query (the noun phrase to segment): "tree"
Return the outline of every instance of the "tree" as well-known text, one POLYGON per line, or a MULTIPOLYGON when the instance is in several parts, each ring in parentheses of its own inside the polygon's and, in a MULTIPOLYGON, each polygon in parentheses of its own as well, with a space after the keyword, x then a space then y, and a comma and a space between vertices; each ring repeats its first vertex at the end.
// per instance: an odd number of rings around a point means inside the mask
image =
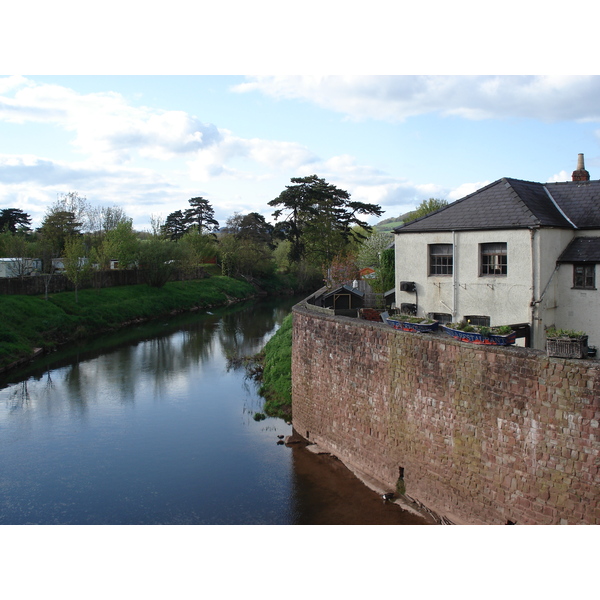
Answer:
POLYGON ((440 199, 431 198, 428 200, 423 200, 417 208, 406 216, 405 222, 413 221, 419 218, 423 217, 444 207, 448 205, 448 201, 440 199))
POLYGON ((0 209, 0 232, 5 231, 15 234, 18 232, 31 232, 31 216, 20 209, 14 208, 0 209))
POLYGON ((144 279, 149 286, 160 288, 164 286, 171 278, 176 270, 181 253, 181 249, 178 244, 170 240, 161 239, 158 235, 153 237, 140 243, 138 254, 138 265, 144 279))
POLYGON ((324 280, 326 287, 330 289, 347 283, 359 278, 359 271, 356 262, 356 258, 350 254, 341 254, 334 257, 331 262, 324 271, 324 280))
POLYGON ((81 232, 82 223, 77 220, 75 213, 68 211, 55 210, 48 213, 38 231, 52 250, 52 254, 56 257, 60 256, 64 251, 67 240, 72 237, 79 236, 81 232))
POLYGON ((218 243, 214 236, 210 234, 200 234, 195 230, 187 232, 180 240, 180 244, 188 249, 189 254, 192 258, 193 266, 198 266, 205 263, 210 260, 214 259, 217 254, 217 247, 218 243))
POLYGON ((59 195, 55 203, 48 209, 47 216, 56 213, 73 213, 75 221, 79 223, 82 231, 91 231, 93 228, 93 212, 89 203, 85 197, 80 195, 76 192, 70 192, 59 195))
POLYGON ((276 235, 291 242, 290 259, 294 261, 307 257, 315 264, 324 265, 329 264, 335 256, 345 252, 352 243, 365 237, 360 231, 360 227, 369 232, 372 228, 358 217, 362 215, 371 215, 380 216, 383 212, 378 205, 352 201, 348 192, 340 189, 315 175, 302 178, 291 178, 293 185, 288 187, 275 199, 269 202, 270 206, 280 207, 272 214, 277 220, 285 213, 284 221, 276 229, 276 235))
POLYGON ((106 233, 105 240, 111 249, 112 254, 111 259, 116 260, 121 268, 130 268, 135 262, 139 246, 139 241, 133 228, 132 219, 119 221, 115 227, 106 233))
POLYGON ((90 277, 91 273, 91 267, 85 253, 85 247, 82 237, 72 237, 66 240, 64 252, 64 257, 65 275, 74 286, 75 290, 75 301, 78 302, 78 290, 82 283, 90 277))
POLYGON ((185 211, 185 218, 189 226, 196 226, 199 233, 212 232, 219 230, 219 223, 214 217, 214 211, 207 199, 200 197, 195 197, 188 201, 191 207, 185 211))
POLYGON ((238 239, 245 239, 267 244, 271 247, 273 246, 273 238, 274 228, 271 224, 267 222, 264 216, 256 212, 243 215, 237 211, 233 216, 228 218, 223 232, 234 235, 238 239))
POLYGON ((106 207, 102 206, 88 209, 88 219, 89 231, 97 235, 101 236, 115 229, 120 223, 130 221, 125 212, 121 207, 115 206, 106 207))
POLYGON ((219 252, 222 270, 224 275, 249 279, 255 277, 264 277, 273 273, 276 267, 272 251, 265 243, 248 238, 238 237, 233 234, 227 234, 221 237, 219 244, 219 252))
POLYGON ((360 268, 371 267, 377 270, 380 266, 381 254, 392 243, 388 234, 378 232, 374 232, 366 239, 365 239, 358 252, 357 263, 360 268))
POLYGON ((371 286, 375 292, 383 293, 395 287, 395 252, 394 248, 387 248, 381 252, 379 263, 376 273, 376 278, 371 281, 371 286))
POLYGON ((182 237, 189 229, 189 222, 182 211, 178 210, 173 212, 168 215, 164 224, 161 229, 164 236, 173 241, 176 241, 182 237))

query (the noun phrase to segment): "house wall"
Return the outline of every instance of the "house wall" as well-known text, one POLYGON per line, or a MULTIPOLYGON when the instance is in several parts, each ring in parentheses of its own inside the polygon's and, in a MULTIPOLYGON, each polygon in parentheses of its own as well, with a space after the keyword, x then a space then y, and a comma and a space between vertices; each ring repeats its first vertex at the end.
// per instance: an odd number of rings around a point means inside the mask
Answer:
POLYGON ((396 234, 396 301, 398 306, 403 302, 413 302, 418 298, 418 314, 423 316, 430 312, 452 313, 455 321, 461 320, 466 315, 481 315, 490 316, 492 325, 527 322, 531 320, 532 279, 533 275, 532 242, 530 230, 500 230, 496 231, 474 231, 396 234), (508 275, 500 277, 480 277, 479 272, 480 267, 479 244, 506 241, 508 256, 508 275), (429 276, 428 244, 446 243, 450 245, 454 242, 455 249, 454 276, 429 276), (415 281, 417 285, 417 295, 400 291, 400 281, 415 281))
POLYGON ((440 515, 458 523, 491 524, 546 524, 565 523, 600 524, 600 363, 596 361, 553 359, 538 351, 521 348, 486 348, 458 342, 444 335, 403 333, 377 323, 321 314, 302 303, 294 307, 292 367, 293 425, 298 433, 339 457, 350 467, 380 481, 383 486, 394 491, 402 467, 406 493, 440 515))
MULTIPOLYGON (((556 270, 558 258, 574 237, 574 230, 548 228, 535 230, 522 229, 516 230, 409 233, 396 235, 396 304, 418 302, 418 315, 424 316, 431 312, 453 314, 453 321, 459 321, 467 315, 482 315, 491 317, 491 325, 518 323, 529 323, 532 328, 532 347, 545 350, 545 328, 552 326, 568 329, 582 330, 588 332, 590 345, 600 344, 600 321, 598 313, 599 292, 591 290, 572 290, 572 264, 562 265, 556 270), (480 243, 507 242, 508 274, 504 277, 483 277, 479 275, 480 243), (454 276, 429 276, 428 245, 440 243, 455 244, 454 276), (400 291, 401 281, 416 281, 417 294, 400 291)), ((577 232, 588 237, 595 232, 577 232)), ((596 276, 600 279, 600 269, 596 276)))
MULTIPOLYGON (((593 345, 600 345, 600 289, 588 290, 573 289, 573 265, 569 263, 562 263, 555 276, 555 295, 556 299, 554 312, 547 311, 544 315, 544 320, 547 326, 555 326, 559 328, 585 331, 588 335, 588 344, 593 345)), ((595 265, 596 287, 600 287, 600 265, 595 265)), ((584 236, 591 237, 595 232, 587 231, 584 236)))

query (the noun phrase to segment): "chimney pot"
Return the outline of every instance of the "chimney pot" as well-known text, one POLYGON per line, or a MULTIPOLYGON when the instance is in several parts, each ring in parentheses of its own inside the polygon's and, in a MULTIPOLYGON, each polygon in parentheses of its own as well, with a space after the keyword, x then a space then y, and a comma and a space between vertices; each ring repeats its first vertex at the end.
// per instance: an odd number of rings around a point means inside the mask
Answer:
POLYGON ((572 181, 589 181, 590 177, 589 172, 585 169, 584 162, 584 156, 583 152, 578 154, 577 168, 572 174, 572 181))

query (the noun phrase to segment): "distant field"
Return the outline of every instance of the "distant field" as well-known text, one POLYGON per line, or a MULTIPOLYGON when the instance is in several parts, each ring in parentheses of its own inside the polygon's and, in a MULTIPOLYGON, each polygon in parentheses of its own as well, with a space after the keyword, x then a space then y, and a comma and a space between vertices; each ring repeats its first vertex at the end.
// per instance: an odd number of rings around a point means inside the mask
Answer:
POLYGON ((384 233, 390 233, 397 227, 403 224, 403 220, 399 220, 391 222, 387 222, 380 224, 375 225, 376 231, 384 233))

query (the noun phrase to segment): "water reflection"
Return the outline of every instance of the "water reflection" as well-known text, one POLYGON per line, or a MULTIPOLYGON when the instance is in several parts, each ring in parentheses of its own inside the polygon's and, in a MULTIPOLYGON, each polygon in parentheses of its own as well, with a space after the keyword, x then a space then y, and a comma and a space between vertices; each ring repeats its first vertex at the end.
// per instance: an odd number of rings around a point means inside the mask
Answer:
MULTIPOLYGON (((278 418, 255 422, 251 416, 262 409, 262 401, 241 369, 230 369, 228 359, 256 353, 279 326, 296 299, 278 303, 264 302, 236 306, 209 314, 186 315, 125 330, 57 353, 0 382, 0 523, 127 524, 277 524, 336 522, 360 522, 360 510, 355 500, 365 493, 378 505, 363 516, 370 523, 381 507, 378 498, 343 470, 332 469, 326 458, 309 454, 305 449, 277 445, 278 435, 288 435, 292 429, 278 418)), ((396 522, 402 522, 401 511, 395 510, 396 522)), ((376 518, 388 523, 386 514, 376 518)))

